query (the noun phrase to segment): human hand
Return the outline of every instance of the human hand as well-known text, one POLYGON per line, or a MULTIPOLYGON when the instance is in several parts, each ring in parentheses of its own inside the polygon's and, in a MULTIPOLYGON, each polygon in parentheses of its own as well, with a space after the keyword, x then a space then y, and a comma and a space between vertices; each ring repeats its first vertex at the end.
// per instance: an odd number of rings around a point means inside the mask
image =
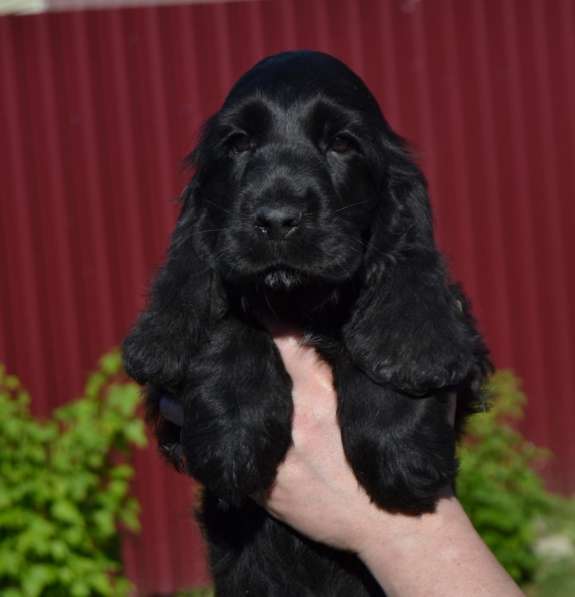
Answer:
POLYGON ((294 411, 292 429, 292 445, 278 471, 276 478, 265 500, 259 500, 271 514, 312 539, 345 550, 357 551, 370 519, 370 514, 375 508, 366 493, 358 483, 344 455, 339 427, 337 423, 337 399, 329 366, 319 358, 314 349, 302 346, 297 335, 289 334, 274 337, 286 368, 293 381, 293 393, 294 411))

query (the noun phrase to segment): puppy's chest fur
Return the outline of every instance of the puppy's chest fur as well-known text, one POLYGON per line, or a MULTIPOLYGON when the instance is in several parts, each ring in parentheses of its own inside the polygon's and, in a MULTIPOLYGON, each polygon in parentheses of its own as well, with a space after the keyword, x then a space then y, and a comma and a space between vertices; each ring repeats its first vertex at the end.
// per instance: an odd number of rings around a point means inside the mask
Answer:
POLYGON ((230 313, 250 326, 268 328, 272 333, 293 332, 302 333, 304 345, 312 346, 321 351, 329 351, 342 343, 342 330, 349 318, 359 294, 359 281, 353 280, 348 284, 335 286, 325 285, 310 285, 291 288, 268 288, 263 285, 253 285, 228 289, 230 313))

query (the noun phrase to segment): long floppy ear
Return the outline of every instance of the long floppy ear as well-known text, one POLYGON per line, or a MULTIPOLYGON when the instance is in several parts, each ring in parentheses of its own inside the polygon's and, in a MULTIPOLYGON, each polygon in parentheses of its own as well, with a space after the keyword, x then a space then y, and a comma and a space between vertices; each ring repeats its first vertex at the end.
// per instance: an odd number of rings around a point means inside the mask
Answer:
POLYGON ((128 374, 141 384, 150 384, 168 390, 176 390, 183 379, 187 364, 195 349, 206 339, 211 321, 220 318, 226 308, 225 299, 218 277, 210 265, 209 257, 199 234, 204 216, 198 207, 198 196, 202 174, 198 171, 182 195, 183 205, 172 237, 166 260, 152 285, 147 306, 141 314, 123 344, 123 355, 125 368, 128 374))
POLYGON ((351 318, 344 328, 344 339, 354 361, 377 383, 389 383, 401 391, 415 395, 424 395, 438 388, 455 386, 470 375, 475 365, 478 338, 450 282, 442 257, 436 248, 433 236, 431 213, 425 179, 411 158, 402 140, 388 130, 385 138, 386 172, 382 204, 372 226, 370 239, 365 254, 365 281, 351 318))

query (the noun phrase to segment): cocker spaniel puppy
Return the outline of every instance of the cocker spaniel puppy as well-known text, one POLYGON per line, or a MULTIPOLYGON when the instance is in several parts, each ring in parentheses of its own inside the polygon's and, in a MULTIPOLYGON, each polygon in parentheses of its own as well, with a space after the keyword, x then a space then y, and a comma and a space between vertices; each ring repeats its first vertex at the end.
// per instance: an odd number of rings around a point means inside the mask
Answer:
POLYGON ((208 543, 217 595, 358 597, 383 594, 354 556, 309 541, 277 522, 248 498, 270 486, 291 442, 291 383, 265 322, 276 321, 298 328, 333 369, 344 452, 356 476, 374 502, 385 508, 416 513, 432 510, 440 493, 456 475, 455 440, 463 419, 480 399, 480 386, 490 367, 487 350, 476 328, 463 293, 450 279, 435 243, 425 180, 401 138, 388 126, 375 99, 361 79, 337 59, 319 52, 287 52, 260 61, 235 84, 220 110, 207 123, 191 161, 196 171, 182 198, 182 207, 165 263, 153 285, 149 302, 123 345, 127 372, 147 388, 150 411, 157 414, 158 397, 169 392, 181 402, 185 415, 182 430, 158 416, 159 445, 179 463, 175 446, 182 445, 186 471, 205 486, 201 518, 208 543), (458 416, 455 430, 448 422, 448 392, 458 395, 458 416))

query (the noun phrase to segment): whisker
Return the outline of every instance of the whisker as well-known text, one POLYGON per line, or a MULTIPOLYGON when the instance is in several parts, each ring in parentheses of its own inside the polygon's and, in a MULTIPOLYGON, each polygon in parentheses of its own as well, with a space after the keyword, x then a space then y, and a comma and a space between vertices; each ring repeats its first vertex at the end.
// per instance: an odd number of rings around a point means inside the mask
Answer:
POLYGON ((227 230, 231 230, 231 228, 229 227, 225 227, 223 228, 219 228, 202 230, 198 230, 197 233, 206 233, 219 232, 227 230))
POLYGON ((233 216, 234 215, 231 211, 204 197, 201 200, 206 202, 215 207, 233 216))
MULTIPOLYGON (((354 243, 362 248, 361 253, 365 252, 368 247, 369 243, 359 238, 355 239, 354 238, 350 238, 346 241, 350 243, 350 248, 354 248, 351 243, 354 243)), ((378 247, 372 245, 372 246, 369 248, 383 259, 388 259, 389 255, 378 247)))
POLYGON ((252 231, 254 228, 246 224, 248 224, 247 222, 244 226, 240 221, 239 225, 227 226, 219 228, 209 229, 200 229, 194 233, 206 233, 226 231, 252 231))
POLYGON ((274 309, 269 299, 267 294, 264 289, 263 293, 265 301, 271 312, 276 319, 279 319, 278 315, 274 309))
POLYGON ((363 200, 343 207, 335 210, 334 213, 337 213, 342 211, 356 206, 361 205, 368 202, 370 200, 363 200))

